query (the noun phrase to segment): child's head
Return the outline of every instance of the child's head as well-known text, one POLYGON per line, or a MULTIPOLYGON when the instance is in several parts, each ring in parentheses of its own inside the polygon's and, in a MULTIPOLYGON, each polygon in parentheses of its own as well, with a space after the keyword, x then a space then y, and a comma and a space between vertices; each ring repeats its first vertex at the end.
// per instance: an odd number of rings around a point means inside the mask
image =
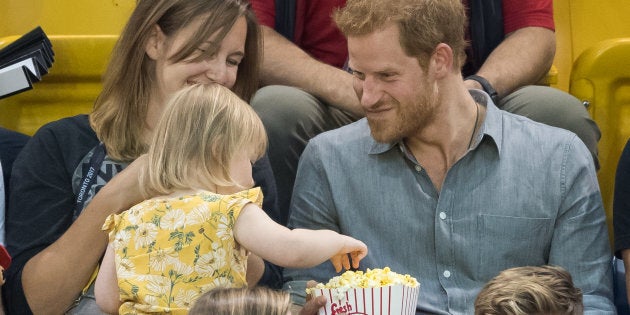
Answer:
POLYGON ((249 314, 272 315, 285 315, 290 314, 290 296, 288 292, 284 291, 278 291, 263 287, 254 287, 252 288, 216 288, 204 294, 198 299, 190 310, 189 315, 205 315, 209 314, 218 315, 238 315, 249 314))
POLYGON ((251 181, 251 164, 263 155, 266 149, 267 139, 263 124, 252 108, 229 89, 218 84, 202 85, 198 84, 187 87, 174 94, 170 100, 156 128, 148 153, 148 164, 141 177, 141 187, 148 193, 167 194, 173 191, 193 188, 208 189, 219 186, 235 186, 242 189, 251 184, 235 178, 230 169, 235 160, 244 157, 248 159, 242 168, 246 167, 251 181))
POLYGON ((562 268, 557 266, 530 266, 526 267, 517 267, 505 270, 488 282, 480 292, 475 302, 475 315, 524 315, 528 314, 551 315, 566 315, 583 314, 582 293, 580 289, 575 287, 570 274, 562 268))

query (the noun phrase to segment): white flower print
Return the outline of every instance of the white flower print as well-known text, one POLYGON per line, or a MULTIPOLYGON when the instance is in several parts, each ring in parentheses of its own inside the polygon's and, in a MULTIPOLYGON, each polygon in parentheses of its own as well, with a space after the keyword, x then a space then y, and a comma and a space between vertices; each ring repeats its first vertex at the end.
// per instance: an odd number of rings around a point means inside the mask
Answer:
POLYGON ((212 251, 213 251, 216 258, 220 260, 225 260, 225 258, 227 254, 225 248, 220 243, 216 242, 213 242, 211 248, 212 246, 212 251))
POLYGON ((158 305, 158 297, 153 295, 148 294, 144 296, 144 303, 148 305, 158 305))
POLYGON ((196 207, 190 211, 186 219, 186 225, 190 225, 199 224, 209 221, 211 217, 211 212, 209 208, 208 203, 204 202, 197 207, 196 207))
POLYGON ((226 209, 231 209, 236 205, 239 203, 243 202, 244 201, 240 198, 234 198, 230 200, 229 200, 226 207, 228 208, 226 209))
POLYGON ((147 276, 145 282, 146 280, 146 289, 151 293, 148 295, 161 296, 168 294, 171 284, 171 280, 166 277, 154 275, 151 276, 147 276))
POLYGON ((155 239, 158 233, 156 224, 151 223, 142 223, 138 225, 138 229, 136 230, 135 249, 144 248, 150 245, 155 239))
POLYGON ((214 278, 213 283, 214 287, 220 287, 233 286, 233 285, 229 279, 223 277, 219 277, 215 279, 214 278))
POLYGON ((192 266, 186 264, 178 260, 177 260, 172 263, 174 264, 173 269, 174 270, 176 274, 186 276, 190 275, 194 270, 192 266))
POLYGON ((206 253, 208 254, 201 255, 197 261, 195 265, 195 270, 200 276, 205 277, 212 277, 214 273, 217 268, 216 260, 213 253, 206 253))
POLYGON ((164 229, 171 230, 176 230, 184 226, 185 218, 186 217, 184 211, 181 209, 174 209, 167 212, 160 220, 160 227, 164 229))
POLYGON ((232 256, 231 258, 231 262, 230 266, 235 273, 239 273, 242 274, 246 273, 246 262, 247 258, 245 257, 239 257, 239 253, 235 252, 232 256))
POLYGON ((130 260, 125 258, 120 258, 117 262, 116 269, 117 277, 120 279, 127 279, 132 277, 135 276, 135 267, 134 263, 130 260))
POLYGON ((173 263, 177 259, 177 255, 168 249, 159 249, 152 253, 150 257, 149 262, 151 269, 158 271, 164 271, 167 265, 173 263))
POLYGON ((191 307, 194 301, 198 298, 199 294, 197 291, 193 290, 178 290, 178 291, 175 296, 174 301, 174 302, 178 307, 189 308, 191 307))
POLYGON ((141 204, 136 205, 131 208, 127 211, 126 212, 127 219, 131 225, 138 225, 141 221, 145 203, 141 203, 141 204))
POLYGON ((117 231, 114 238, 112 242, 112 246, 116 249, 124 247, 127 245, 131 237, 131 233, 127 230, 120 230, 118 231, 117 231))
POLYGON ((233 237, 231 225, 227 216, 222 216, 219 221, 216 234, 220 239, 225 240, 229 240, 233 237))

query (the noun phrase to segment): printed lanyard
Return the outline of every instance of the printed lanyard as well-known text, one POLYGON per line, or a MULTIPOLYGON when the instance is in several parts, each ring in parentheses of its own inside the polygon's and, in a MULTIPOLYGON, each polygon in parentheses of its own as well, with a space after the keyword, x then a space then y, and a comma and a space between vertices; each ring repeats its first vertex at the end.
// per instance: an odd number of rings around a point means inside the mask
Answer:
POLYGON ((92 186, 97 175, 100 170, 101 165, 104 160, 106 153, 105 147, 103 143, 99 143, 94 150, 93 154, 90 159, 90 166, 87 172, 83 176, 81 182, 80 189, 76 200, 76 204, 73 216, 73 221, 76 220, 79 215, 82 211, 89 191, 92 186))

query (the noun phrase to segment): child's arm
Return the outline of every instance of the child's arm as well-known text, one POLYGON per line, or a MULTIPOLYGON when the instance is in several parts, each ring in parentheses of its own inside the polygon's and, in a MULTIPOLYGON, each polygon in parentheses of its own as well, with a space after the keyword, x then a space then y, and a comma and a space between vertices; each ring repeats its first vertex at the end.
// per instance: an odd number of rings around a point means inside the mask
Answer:
POLYGON ((237 242, 255 254, 266 260, 283 267, 302 268, 312 267, 330 259, 338 273, 343 267, 350 269, 350 261, 347 254, 352 255, 352 266, 358 268, 360 260, 368 254, 367 246, 362 242, 351 237, 345 236, 330 230, 317 230, 297 229, 291 230, 272 221, 261 208, 251 203, 243 208, 234 226, 234 235, 237 242))
POLYGON ((97 276, 94 289, 95 291, 96 303, 103 312, 110 314, 118 314, 118 311, 121 304, 119 297, 119 291, 114 258, 114 250, 110 243, 110 245, 108 245, 97 276))

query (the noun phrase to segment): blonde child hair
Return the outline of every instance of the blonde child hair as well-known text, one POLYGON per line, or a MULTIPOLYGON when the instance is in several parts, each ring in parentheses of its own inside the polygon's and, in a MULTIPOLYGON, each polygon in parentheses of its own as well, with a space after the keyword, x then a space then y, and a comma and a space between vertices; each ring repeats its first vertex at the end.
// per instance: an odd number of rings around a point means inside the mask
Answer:
POLYGON ((267 144, 267 137, 263 124, 252 108, 229 89, 219 84, 202 85, 198 84, 186 87, 174 94, 168 103, 159 123, 148 152, 148 162, 140 177, 141 186, 145 195, 165 195, 177 190, 237 185, 230 176, 229 165, 235 154, 245 148, 253 148, 258 159, 264 154, 267 144))
POLYGON ((503 271, 487 283, 478 295, 475 304, 475 315, 525 315, 529 314, 550 315, 572 315, 583 314, 582 291, 574 286, 570 273, 561 267, 545 265, 547 266, 531 266, 511 268, 503 271))
POLYGON ((291 302, 289 293, 285 291, 279 291, 259 286, 251 288, 229 288, 223 287, 214 289, 205 293, 198 299, 190 310, 189 315, 206 315, 210 314, 217 315, 244 315, 248 314, 271 315, 284 315, 289 314, 291 302))

